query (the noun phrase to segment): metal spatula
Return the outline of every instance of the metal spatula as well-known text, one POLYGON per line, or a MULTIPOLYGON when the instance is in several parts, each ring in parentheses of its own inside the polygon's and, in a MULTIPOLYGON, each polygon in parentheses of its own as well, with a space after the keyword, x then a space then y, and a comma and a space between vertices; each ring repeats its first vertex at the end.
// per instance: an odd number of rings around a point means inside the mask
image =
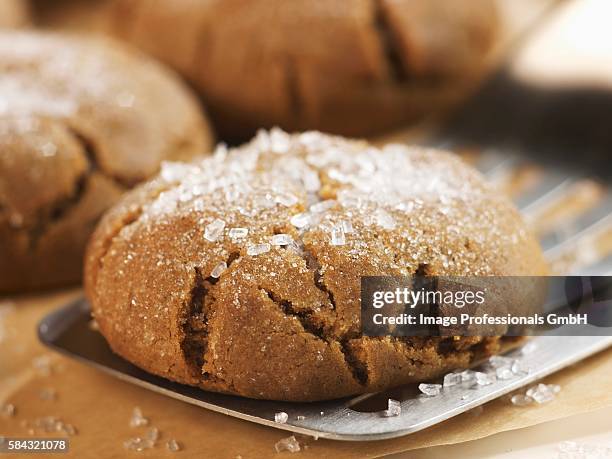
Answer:
POLYGON ((372 440, 392 438, 418 431, 455 416, 539 379, 612 345, 612 336, 578 337, 545 336, 533 338, 528 346, 534 350, 524 354, 520 349, 512 351, 507 355, 519 361, 520 366, 531 371, 507 380, 498 380, 489 385, 473 389, 461 384, 446 389, 438 396, 429 398, 417 395, 416 387, 409 386, 384 393, 318 403, 293 403, 255 400, 203 391, 196 388, 171 382, 143 371, 113 353, 101 335, 90 326, 91 318, 86 300, 80 300, 46 316, 39 326, 39 337, 44 344, 61 353, 131 383, 198 406, 249 421, 316 437, 343 440, 372 440), (381 412, 389 397, 401 401, 401 413, 394 417, 383 417, 381 412), (275 413, 286 412, 289 419, 283 425, 274 421, 275 413), (374 399, 367 407, 369 398, 374 399))

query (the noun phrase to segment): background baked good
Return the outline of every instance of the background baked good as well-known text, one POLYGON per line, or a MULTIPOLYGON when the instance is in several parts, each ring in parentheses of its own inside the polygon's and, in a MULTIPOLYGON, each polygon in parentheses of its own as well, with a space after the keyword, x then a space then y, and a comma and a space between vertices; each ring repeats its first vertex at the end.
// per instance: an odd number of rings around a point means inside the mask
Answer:
POLYGON ((211 390, 258 398, 290 400, 320 400, 376 390, 434 376, 470 364, 474 359, 499 351, 500 338, 367 338, 360 336, 360 276, 431 274, 464 275, 539 275, 547 272, 540 249, 509 200, 485 184, 480 175, 451 154, 390 144, 381 151, 363 143, 311 132, 291 136, 279 130, 261 133, 251 143, 229 152, 221 147, 215 156, 196 164, 166 164, 159 177, 133 191, 105 216, 93 236, 86 259, 85 289, 101 331, 115 352, 147 371, 178 381, 211 390))
POLYGON ((80 280, 84 246, 100 215, 118 199, 122 192, 157 172, 162 161, 187 159, 206 152, 212 141, 208 125, 192 95, 176 76, 145 56, 107 39, 96 39, 24 32, 4 32, 0 37, 0 291, 13 291, 59 285, 80 280))
POLYGON ((21 26, 29 22, 29 7, 28 0, 2 0, 0 3, 0 28, 21 26))
POLYGON ((460 100, 481 74, 486 55, 495 40, 498 23, 493 0, 471 0, 468 8, 463 0, 259 0, 252 1, 230 0, 201 2, 190 0, 111 0, 79 3, 71 0, 69 9, 54 8, 56 1, 38 0, 40 23, 58 27, 95 27, 127 40, 178 70, 198 90, 210 111, 216 129, 224 139, 247 138, 261 127, 280 126, 290 130, 317 129, 347 135, 368 136, 403 126, 423 115, 460 100))

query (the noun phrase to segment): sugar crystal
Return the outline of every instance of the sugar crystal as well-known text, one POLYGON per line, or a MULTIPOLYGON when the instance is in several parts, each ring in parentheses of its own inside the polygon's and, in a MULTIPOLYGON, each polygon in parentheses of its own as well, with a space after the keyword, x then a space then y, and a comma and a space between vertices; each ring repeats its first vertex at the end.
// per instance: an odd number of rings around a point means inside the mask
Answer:
POLYGON ((535 401, 532 398, 523 394, 516 394, 511 397, 511 403, 516 406, 526 406, 531 404, 535 401))
POLYGON ((418 389, 424 394, 431 397, 439 395, 442 388, 442 385, 438 384, 430 384, 423 383, 419 384, 418 389))
POLYGON ((515 360, 512 364, 511 366, 511 370, 515 375, 525 374, 529 373, 529 368, 526 368, 519 360, 515 360))
POLYGON ((395 417, 400 415, 401 413, 401 404, 399 401, 392 399, 388 399, 388 408, 382 412, 384 417, 395 417))
POLYGON ((245 238, 248 234, 249 231, 248 228, 237 227, 235 228, 231 228, 229 231, 229 237, 232 239, 241 239, 245 238))
MULTIPOLYGON (((60 419, 54 416, 46 416, 44 417, 38 418, 33 422, 33 426, 37 429, 47 433, 56 432, 60 432, 71 436, 77 434, 76 428, 70 424, 66 423, 60 419)), ((34 429, 30 429, 32 434, 34 434, 34 429)))
POLYGON ((291 139, 289 134, 280 129, 275 127, 270 130, 269 135, 269 142, 270 148, 274 153, 281 154, 285 153, 290 150, 291 143, 291 139))
POLYGON ((282 194, 278 196, 277 196, 275 200, 278 203, 286 207, 290 207, 298 203, 298 201, 299 201, 297 197, 291 194, 282 194))
POLYGON ((538 347, 536 342, 534 341, 530 341, 524 345, 521 349, 521 353, 525 355, 533 353, 537 348, 538 347))
POLYGON ((376 223, 380 226, 385 229, 391 230, 395 228, 396 224, 395 219, 388 213, 382 209, 378 209, 375 216, 376 220, 376 223))
POLYGON ((271 244, 275 246, 282 246, 289 245, 293 241, 292 237, 288 234, 276 234, 272 236, 271 240, 271 244))
POLYGON ((134 437, 124 441, 123 445, 125 449, 140 452, 153 447, 150 441, 148 441, 140 437, 134 437))
POLYGON ((210 276, 215 279, 219 278, 222 273, 227 269, 227 265, 225 261, 221 261, 223 262, 218 263, 211 272, 210 276))
POLYGON ((228 149, 227 144, 226 144, 222 142, 218 144, 217 145, 213 153, 213 155, 221 159, 225 159, 228 153, 228 149))
POLYGON ((130 427, 136 427, 147 426, 149 423, 148 419, 144 417, 142 412, 140 408, 136 406, 133 410, 131 418, 129 423, 130 427))
POLYGON ((443 387, 449 387, 461 384, 462 380, 462 378, 461 373, 457 373, 453 372, 445 375, 444 378, 443 383, 443 387))
POLYGON ((276 423, 284 424, 287 422, 288 418, 288 414, 285 412, 276 412, 275 415, 274 419, 276 423))
POLYGON ((60 430, 62 431, 68 435, 72 436, 77 434, 77 430, 76 429, 73 425, 69 424, 64 424, 62 429, 60 430))
POLYGON ((511 367, 505 366, 496 369, 496 375, 497 379, 502 380, 507 380, 512 378, 516 375, 512 372, 511 367))
POLYGON ((560 391, 560 386, 556 385, 548 385, 540 383, 536 386, 531 387, 527 390, 526 395, 531 398, 535 401, 540 404, 548 403, 554 399, 556 394, 560 391))
POLYGON ((340 226, 336 226, 332 229, 331 236, 331 244, 335 246, 341 246, 346 244, 346 240, 343 228, 340 226))
POLYGON ((343 229, 344 233, 349 234, 353 233, 354 230, 351 221, 347 220, 343 220, 341 223, 342 231, 343 229))
POLYGON ((214 242, 218 240, 222 234, 225 227, 225 222, 219 219, 215 219, 213 222, 206 226, 204 236, 204 238, 211 242, 214 242))
POLYGON ((292 225, 296 227, 297 228, 303 228, 307 226, 310 222, 311 218, 310 219, 310 214, 306 213, 300 213, 292 216, 290 221, 292 225))
POLYGON ((480 386, 484 386, 492 384, 495 382, 495 377, 486 373, 482 372, 475 372, 474 377, 475 375, 476 384, 480 386))
POLYGON ((461 381, 464 383, 473 381, 475 378, 475 372, 471 370, 465 370, 460 373, 461 377, 461 381))
POLYGON ((166 446, 167 450, 171 452, 177 452, 181 450, 182 448, 180 444, 177 440, 173 439, 171 439, 167 441, 166 446))
POLYGON ((558 394, 561 390, 561 386, 559 385, 553 384, 549 384, 548 386, 551 391, 556 394, 558 394))
POLYGON ((247 255, 252 256, 256 256, 270 251, 271 247, 270 244, 266 243, 260 243, 262 244, 257 244, 249 245, 247 248, 247 255))
POLYGON ((187 168, 181 163, 168 161, 164 161, 161 165, 161 170, 160 174, 163 180, 167 182, 176 182, 181 180, 185 176, 187 172, 187 168))
POLYGON ((277 453, 283 452, 284 451, 288 451, 292 453, 299 452, 300 450, 300 445, 296 438, 292 434, 292 436, 282 439, 275 444, 275 449, 277 453))
POLYGON ((320 213, 330 209, 335 206, 337 202, 334 200, 325 200, 314 204, 310 206, 309 210, 313 213, 320 213))
POLYGON ((272 196, 268 194, 264 195, 266 196, 260 196, 256 198, 254 202, 260 207, 266 208, 270 208, 274 206, 274 201, 272 200, 272 196))
POLYGON ((489 364, 494 368, 498 368, 511 365, 512 361, 512 358, 496 355, 489 357, 489 364))
POLYGON ((321 183, 318 174, 310 169, 304 172, 303 179, 303 183, 306 191, 311 192, 316 192, 321 188, 321 183))

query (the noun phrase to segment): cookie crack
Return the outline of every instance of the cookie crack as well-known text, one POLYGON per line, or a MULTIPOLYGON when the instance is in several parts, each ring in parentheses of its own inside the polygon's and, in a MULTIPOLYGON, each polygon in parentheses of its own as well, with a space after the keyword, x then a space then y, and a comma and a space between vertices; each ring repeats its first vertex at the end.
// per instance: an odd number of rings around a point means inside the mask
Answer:
MULTIPOLYGON (((350 341, 361 336, 353 331, 344 332, 339 338, 323 334, 316 325, 313 330, 310 317, 304 313, 296 313, 289 301, 274 297, 273 292, 266 291, 271 300, 277 304, 285 314, 290 315, 298 319, 306 331, 327 342, 338 344, 347 368, 357 383, 363 386, 367 386, 369 379, 369 370, 366 362, 361 360, 351 346, 350 341)), ((338 321, 337 304, 333 291, 325 284, 320 261, 314 252, 308 248, 304 240, 304 232, 300 231, 290 230, 292 234, 296 236, 299 249, 298 255, 305 261, 307 267, 312 273, 314 286, 319 290, 324 293, 328 300, 333 312, 330 318, 332 322, 329 325, 329 329, 333 329, 338 321)), ((335 199, 336 196, 323 197, 320 189, 313 197, 317 203, 327 199, 335 199)), ((325 174, 321 169, 315 168, 322 184, 326 182, 325 174)), ((286 227, 293 228, 288 221, 286 227)))
POLYGON ((39 209, 38 214, 34 224, 28 229, 28 246, 30 251, 35 251, 41 239, 48 230, 50 226, 64 218, 73 208, 77 207, 87 192, 90 179, 94 174, 98 173, 113 182, 116 186, 122 190, 126 190, 134 185, 132 181, 124 180, 110 174, 104 172, 99 166, 95 149, 92 143, 82 134, 77 130, 69 126, 65 126, 73 138, 80 146, 87 164, 85 170, 75 181, 74 191, 68 196, 63 197, 57 200, 43 209, 39 209))
POLYGON ((263 291, 273 303, 277 305, 285 315, 296 318, 300 323, 305 331, 319 339, 327 342, 334 341, 330 337, 325 335, 323 327, 316 323, 311 312, 307 311, 300 311, 295 308, 291 301, 281 298, 270 290, 262 287, 258 288, 263 291))
POLYGON ((333 310, 336 311, 336 304, 334 295, 331 289, 325 284, 323 280, 323 276, 320 271, 321 270, 316 270, 314 274, 315 280, 314 278, 315 285, 319 290, 326 294, 331 305, 333 310))
POLYGON ((290 58, 286 60, 285 67, 285 83, 286 83, 289 111, 296 120, 301 120, 304 109, 304 99, 303 99, 299 84, 299 75, 296 68, 296 64, 294 60, 290 58))
POLYGON ((344 357, 346 363, 353 376, 361 385, 365 386, 368 384, 369 376, 368 368, 366 363, 358 358, 357 355, 350 346, 350 340, 343 340, 341 343, 341 351, 344 357))
POLYGON ((390 74, 391 80, 397 83, 403 83, 407 81, 409 77, 403 64, 401 59, 402 51, 399 47, 392 28, 388 14, 384 7, 381 0, 372 0, 374 12, 374 28, 381 44, 390 74))
POLYGON ((325 294, 332 307, 332 310, 336 311, 336 303, 334 295, 331 289, 325 284, 322 273, 322 267, 318 259, 315 254, 304 246, 303 253, 304 251, 304 258, 306 262, 308 267, 313 270, 313 278, 315 287, 325 294))
POLYGON ((208 342, 208 311, 205 310, 205 303, 209 288, 205 283, 205 279, 200 268, 196 267, 194 270, 194 275, 193 286, 190 293, 190 297, 187 303, 183 325, 183 339, 181 343, 181 350, 186 361, 196 372, 200 373, 205 362, 204 356, 208 342))
MULTIPOLYGON (((194 371, 202 375, 205 380, 218 382, 222 379, 203 371, 206 362, 205 356, 208 348, 208 339, 210 332, 208 319, 215 303, 214 297, 209 303, 209 295, 215 284, 217 284, 223 275, 223 272, 217 279, 211 276, 205 277, 202 273, 202 268, 195 266, 194 271, 193 286, 190 293, 190 298, 186 303, 182 329, 183 337, 180 345, 186 362, 191 366, 194 371)), ((225 260, 228 269, 241 255, 237 252, 231 252, 225 260)))
POLYGON ((350 372, 357 383, 361 385, 367 385, 368 379, 368 373, 367 364, 359 359, 356 353, 350 347, 349 340, 338 340, 324 332, 324 328, 315 321, 312 314, 308 311, 297 311, 291 301, 282 298, 269 289, 259 287, 276 306, 287 316, 296 318, 298 320, 305 332, 319 340, 323 341, 328 345, 337 344, 343 356, 347 368, 350 372))
POLYGON ((38 215, 33 225, 27 230, 28 236, 28 247, 30 251, 36 250, 41 239, 48 230, 50 226, 64 218, 72 209, 78 205, 86 193, 89 180, 91 176, 91 168, 88 166, 84 172, 75 180, 73 192, 69 195, 57 200, 50 205, 38 210, 38 215))
POLYGON ((90 174, 95 172, 99 173, 119 187, 123 189, 129 189, 134 187, 140 181, 136 179, 128 179, 106 171, 100 164, 98 158, 99 155, 95 147, 95 143, 85 135, 73 127, 68 127, 69 131, 82 148, 88 163, 90 174))
POLYGON ((313 274, 313 283, 315 287, 325 294, 333 310, 336 311, 336 301, 333 293, 324 282, 322 272, 322 267, 318 259, 314 253, 306 247, 301 233, 297 233, 300 249, 299 256, 305 261, 307 267, 313 274))

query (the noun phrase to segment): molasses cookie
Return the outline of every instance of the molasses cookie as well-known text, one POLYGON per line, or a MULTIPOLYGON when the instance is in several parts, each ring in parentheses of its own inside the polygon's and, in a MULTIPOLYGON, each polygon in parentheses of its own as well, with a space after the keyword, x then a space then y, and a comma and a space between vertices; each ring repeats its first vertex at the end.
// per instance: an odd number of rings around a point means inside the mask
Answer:
POLYGON ((166 163, 158 177, 133 191, 103 217, 90 243, 86 257, 85 288, 101 332, 116 353, 149 372, 203 389, 265 399, 312 401, 347 396, 431 378, 499 351, 500 337, 424 338, 365 338, 360 331, 360 276, 369 275, 537 275, 547 272, 542 253, 509 200, 487 185, 477 172, 449 153, 391 144, 379 150, 366 143, 310 132, 293 135, 277 130, 262 132, 249 144, 230 150, 220 146, 214 156, 195 163, 166 163))
POLYGON ((82 258, 86 242, 103 212, 118 200, 123 192, 156 173, 163 160, 184 160, 205 152, 211 146, 211 133, 194 97, 175 75, 147 57, 109 40, 20 32, 0 32, 0 185, 0 292, 55 286, 79 281, 82 273, 82 258))
MULTIPOLYGON (((400 127, 438 109, 461 100, 482 74, 483 66, 498 34, 498 18, 493 0, 471 0, 468 7, 463 0, 257 0, 247 2, 235 0, 201 2, 190 0, 99 0, 86 23, 134 44, 179 71, 202 95, 216 128, 223 138, 248 138, 260 127, 280 126, 291 130, 318 129, 345 135, 369 136, 400 127)), ((73 15, 42 15, 52 27, 78 27, 86 15, 73 8, 73 15)), ((81 11, 91 11, 91 2, 82 2, 81 11)), ((54 1, 48 3, 52 12, 58 10, 54 1)))

